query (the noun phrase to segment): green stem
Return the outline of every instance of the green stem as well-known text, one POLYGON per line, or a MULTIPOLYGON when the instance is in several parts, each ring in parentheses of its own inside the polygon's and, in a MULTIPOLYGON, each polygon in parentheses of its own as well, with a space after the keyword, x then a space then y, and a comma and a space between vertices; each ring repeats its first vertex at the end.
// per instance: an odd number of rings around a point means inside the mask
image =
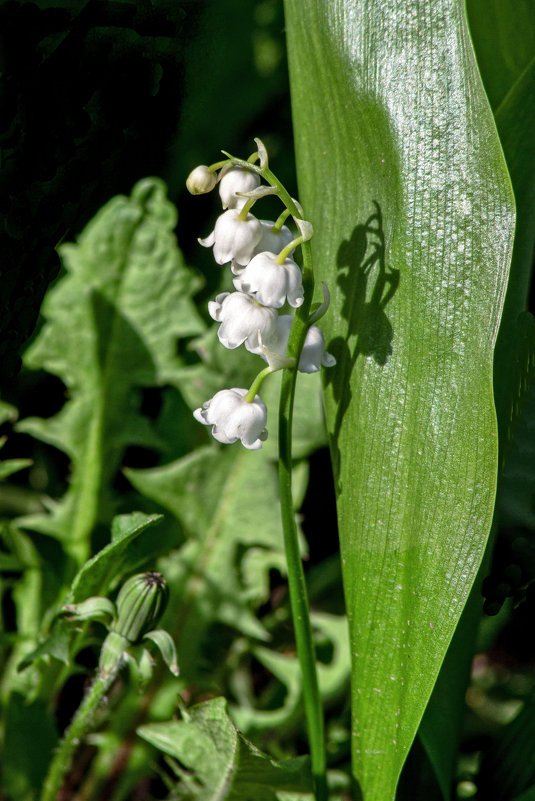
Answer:
MULTIPOLYGON (((292 495, 292 421, 297 368, 283 370, 279 411, 279 474, 282 518, 288 574, 289 593, 299 661, 303 678, 303 695, 308 732, 316 801, 327 801, 326 762, 323 715, 317 675, 314 646, 304 572, 299 550, 292 495)), ((311 247, 310 241, 302 242, 304 303, 295 314, 288 343, 287 356, 294 359, 297 366, 310 323, 309 317, 314 288, 311 247)), ((256 172, 277 190, 278 196, 294 218, 302 219, 302 214, 284 186, 267 166, 263 168, 236 158, 223 151, 231 159, 233 164, 248 168, 256 172)))
POLYGON ((246 402, 252 403, 262 383, 267 376, 274 371, 272 367, 268 366, 261 371, 255 378, 248 391, 244 398, 246 402))
POLYGON ((212 173, 217 171, 229 163, 229 159, 227 157, 227 159, 220 161, 214 163, 208 166, 208 171, 212 173))
POLYGON ((272 227, 272 231, 277 233, 280 232, 284 223, 291 212, 287 207, 279 216, 272 227))
POLYGON ((55 753, 42 789, 41 801, 56 801, 65 777, 70 768, 73 756, 81 741, 91 727, 96 710, 116 677, 120 662, 118 662, 116 668, 103 676, 98 674, 81 704, 55 753))
MULTIPOLYGON (((297 369, 283 371, 279 413, 279 474, 282 518, 288 574, 290 601, 298 655, 303 681, 303 697, 307 723, 316 801, 326 801, 328 795, 326 777, 326 762, 323 714, 317 674, 315 652, 304 572, 299 548, 292 493, 292 423, 297 369)), ((310 243, 306 242, 302 244, 303 260, 303 278, 305 302, 295 314, 288 345, 287 356, 295 358, 298 363, 309 325, 308 319, 314 286, 312 267, 310 243)))
POLYGON ((257 198, 249 198, 244 205, 240 211, 238 215, 238 219, 242 221, 246 220, 249 212, 255 202, 256 202, 257 198))
POLYGON ((275 260, 276 263, 280 265, 284 264, 284 261, 294 248, 303 243, 303 237, 299 236, 293 240, 286 246, 280 251, 275 260))

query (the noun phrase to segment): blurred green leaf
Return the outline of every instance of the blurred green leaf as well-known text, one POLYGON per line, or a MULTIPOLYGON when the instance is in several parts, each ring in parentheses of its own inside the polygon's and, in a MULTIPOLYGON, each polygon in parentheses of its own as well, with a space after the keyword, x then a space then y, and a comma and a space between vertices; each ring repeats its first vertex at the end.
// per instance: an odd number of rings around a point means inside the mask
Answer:
MULTIPOLYGON (((180 523, 187 540, 182 549, 166 560, 162 568, 171 586, 172 603, 180 607, 179 619, 173 621, 180 634, 179 654, 183 670, 186 648, 194 665, 194 655, 207 625, 216 620, 233 627, 252 637, 267 640, 268 634, 253 613, 252 586, 245 573, 249 566, 243 559, 249 548, 262 549, 266 555, 264 569, 268 572, 270 564, 281 565, 281 556, 284 552, 278 498, 278 485, 275 467, 261 451, 249 452, 238 444, 225 447, 207 446, 167 466, 146 470, 129 470, 125 473, 136 489, 171 512, 180 523)), ((261 584, 257 591, 262 594, 261 584)))
MULTIPOLYGON (((297 656, 290 656, 273 651, 263 647, 256 647, 253 654, 281 683, 285 687, 284 705, 275 709, 258 709, 242 707, 232 707, 232 714, 239 728, 247 733, 255 731, 274 730, 302 717, 303 713, 302 700, 302 681, 300 665, 297 656)), ((328 662, 318 661, 318 675, 319 687, 323 702, 327 704, 348 693, 350 669, 349 643, 347 621, 346 617, 314 612, 312 616, 312 623, 316 638, 316 644, 328 643, 332 652, 328 662)))
POLYGON ((140 410, 141 396, 139 388, 165 384, 180 361, 176 355, 176 339, 199 334, 204 328, 190 298, 202 282, 185 267, 172 231, 176 223, 176 208, 166 199, 164 185, 151 177, 136 184, 130 197, 119 196, 111 200, 84 229, 76 244, 61 245, 60 254, 67 272, 47 295, 43 308, 46 324, 25 355, 25 364, 32 369, 42 368, 59 376, 68 388, 69 400, 58 414, 46 420, 34 418, 23 420, 17 428, 62 449, 72 461, 72 477, 69 490, 61 503, 51 503, 49 516, 29 516, 22 521, 26 526, 61 539, 67 552, 81 565, 89 554, 89 536, 96 523, 110 524, 115 502, 109 490, 127 446, 138 445, 158 449, 163 445, 140 410))
POLYGON ((3 401, 0 401, 0 424, 9 421, 16 421, 18 414, 17 410, 14 406, 3 401))
POLYGON ((525 704, 517 716, 498 733, 491 747, 484 755, 477 780, 478 788, 482 798, 491 798, 495 801, 510 801, 520 795, 523 800, 525 792, 532 793, 535 782, 535 764, 533 757, 535 750, 535 699, 531 698, 525 704))
POLYGON ((32 465, 32 460, 28 459, 11 459, 1 462, 0 463, 0 481, 15 473, 32 465))
POLYGON ((148 515, 138 512, 127 515, 122 515, 115 518, 112 524, 112 541, 84 565, 74 579, 65 603, 70 604, 78 603, 92 596, 105 596, 125 577, 126 573, 133 571, 138 566, 133 562, 130 547, 132 543, 142 532, 162 519, 162 515, 148 515))
MULTIPOLYGON (((0 481, 21 470, 32 465, 32 460, 28 459, 10 459, 5 461, 0 461, 0 481)), ((14 407, 0 401, 0 425, 9 420, 14 421, 17 416, 17 411, 14 407)), ((5 438, 0 438, 0 450, 5 443, 5 438)))
POLYGON ((18 666, 18 671, 23 671, 39 658, 45 658, 52 657, 58 661, 68 665, 70 661, 69 647, 72 636, 72 629, 65 620, 60 620, 54 626, 51 632, 45 640, 29 653, 23 659, 18 666))
POLYGON ((535 801, 535 785, 534 785, 513 799, 513 801, 535 801))
POLYGON ((181 763, 195 775, 195 786, 191 781, 188 788, 194 797, 207 801, 251 801, 277 801, 277 791, 308 792, 312 789, 308 758, 303 757, 279 762, 261 752, 236 729, 228 715, 225 699, 216 698, 188 709, 186 720, 151 724, 138 728, 138 735, 181 763))
POLYGON ((49 762, 58 739, 56 728, 46 703, 40 700, 29 703, 27 697, 17 692, 12 694, 5 710, 4 745, 2 759, 2 787, 6 797, 20 801, 34 801, 40 794, 49 762))
POLYGON ((408 4, 339 2, 336 15, 324 0, 303 4, 287 0, 287 30, 301 202, 316 231, 312 244, 318 276, 331 286, 332 305, 322 324, 338 366, 326 376, 326 412, 338 497, 339 525, 353 660, 353 770, 366 801, 389 801, 481 561, 492 518, 497 460, 497 437, 492 394, 492 358, 512 246, 514 211, 511 190, 494 123, 480 82, 462 5, 445 0, 408 4))

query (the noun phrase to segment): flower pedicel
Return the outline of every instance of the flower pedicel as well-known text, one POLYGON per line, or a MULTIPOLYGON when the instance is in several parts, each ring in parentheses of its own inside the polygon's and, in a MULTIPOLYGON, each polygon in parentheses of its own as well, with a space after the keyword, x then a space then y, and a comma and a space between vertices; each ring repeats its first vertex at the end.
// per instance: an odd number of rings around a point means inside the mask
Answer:
MULTIPOLYGON (((219 191, 224 211, 217 220, 212 233, 206 239, 199 239, 200 245, 213 248, 215 261, 220 265, 229 264, 233 273, 236 292, 219 294, 208 306, 211 317, 220 323, 218 338, 223 346, 233 350, 243 344, 247 350, 262 357, 269 364, 257 376, 250 389, 236 388, 221 390, 194 412, 195 419, 212 428, 212 435, 220 442, 229 444, 240 440, 245 447, 252 450, 260 448, 267 435, 266 425, 267 409, 257 393, 264 378, 279 369, 296 367, 296 358, 287 358, 286 352, 294 317, 276 313, 286 304, 298 310, 305 298, 301 270, 290 254, 313 234, 311 224, 302 219, 300 205, 292 200, 267 166, 267 153, 261 141, 257 139, 258 151, 247 162, 231 157, 208 167, 202 166, 195 168, 186 180, 187 187, 192 194, 210 192, 219 181, 219 191), (260 198, 273 194, 278 195, 286 207, 276 221, 257 219, 251 212, 252 207, 260 198), (291 214, 299 233, 295 238, 284 223, 291 214)), ((325 302, 308 318, 306 335, 297 367, 300 372, 317 372, 322 365, 327 367, 335 365, 335 358, 325 351, 323 335, 318 327, 313 325, 328 309, 328 293, 324 285, 325 302)))

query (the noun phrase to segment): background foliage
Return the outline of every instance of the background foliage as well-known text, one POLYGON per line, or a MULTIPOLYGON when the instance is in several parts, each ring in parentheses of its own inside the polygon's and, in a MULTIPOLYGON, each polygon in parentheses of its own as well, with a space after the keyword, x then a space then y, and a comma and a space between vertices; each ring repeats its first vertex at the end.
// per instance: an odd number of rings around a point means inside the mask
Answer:
MULTIPOLYGON (((277 381, 269 389, 270 439, 260 454, 216 446, 190 412, 223 386, 245 386, 257 364, 219 347, 205 308, 207 298, 228 286, 196 238, 210 231, 218 205, 213 197, 186 198, 182 185, 192 165, 217 160, 220 148, 247 156, 257 135, 265 141, 276 172, 296 196, 283 10, 278 0, 200 2, 6 2, 0 3, 5 117, 2 129, 2 391, 1 594, 3 798, 36 799, 53 749, 85 691, 105 633, 99 622, 76 626, 56 614, 65 600, 110 593, 134 570, 161 569, 170 584, 171 602, 162 623, 176 640, 181 671, 177 680, 159 668, 141 693, 134 675, 124 670, 95 721, 95 732, 79 750, 63 791, 64 798, 298 798, 309 790, 299 677, 285 587, 274 448, 277 381)), ((418 20, 387 2, 372 3, 361 21, 340 5, 323 20, 321 4, 287 8, 302 199, 315 224, 319 279, 330 276, 334 307, 325 320, 340 369, 325 391, 335 479, 333 486, 317 376, 301 376, 296 423, 296 488, 326 714, 332 798, 350 797, 350 666, 334 498, 338 493, 349 612, 358 603, 369 638, 350 648, 372 650, 359 686, 369 692, 353 704, 372 725, 367 749, 386 749, 384 786, 393 789, 473 578, 492 510, 493 460, 489 365, 512 212, 502 150, 516 199, 517 223, 511 272, 494 368, 500 447, 499 494, 489 550, 396 788, 398 800, 473 797, 525 801, 535 782, 521 747, 532 751, 533 646, 525 634, 533 613, 533 319, 528 313, 533 247, 533 18, 529 2, 468 2, 466 20, 460 3, 424 3, 418 20), (467 569, 458 577, 454 527, 465 529, 471 478, 457 467, 468 462, 479 477, 478 501, 485 507, 466 543, 467 569), (416 539, 400 581, 379 527, 387 522, 404 543, 416 539), (302 68, 317 70, 314 102, 298 107, 302 68), (393 610, 396 591, 414 633, 403 637, 393 610), (366 518, 369 547, 362 553, 348 546, 366 518), (416 469, 420 492, 404 497, 402 486, 416 469), (490 253, 482 234, 502 222, 490 253), (389 723, 402 708, 400 736, 391 735, 389 723), (442 103, 453 80, 459 105, 442 103), (451 472, 445 495, 438 461, 451 472), (409 657, 390 671, 404 642, 409 657), (422 522, 428 541, 414 536, 415 520, 422 522), (443 419, 462 420, 455 438, 443 419), (475 440, 490 458, 475 459, 475 440), (467 262, 458 243, 474 248, 467 262)), ((366 788, 378 787, 371 755, 356 769, 366 788)))

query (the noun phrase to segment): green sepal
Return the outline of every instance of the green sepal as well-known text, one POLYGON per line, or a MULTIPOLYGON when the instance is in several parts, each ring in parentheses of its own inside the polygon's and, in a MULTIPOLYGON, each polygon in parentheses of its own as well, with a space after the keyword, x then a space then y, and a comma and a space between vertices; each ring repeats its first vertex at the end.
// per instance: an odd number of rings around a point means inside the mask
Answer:
POLYGON ((152 678, 154 666, 154 661, 151 655, 147 649, 143 648, 140 656, 138 660, 136 660, 136 664, 138 672, 138 678, 141 684, 148 682, 152 678))
POLYGON ((111 631, 105 639, 100 653, 99 666, 99 670, 101 677, 105 677, 118 670, 123 659, 129 644, 127 639, 117 632, 111 631))
POLYGON ((61 609, 66 616, 72 616, 79 620, 100 619, 107 625, 111 625, 116 616, 116 610, 115 606, 108 598, 95 596, 76 604, 67 604, 61 609))
POLYGON ((179 669, 177 659, 177 655, 174 641, 167 631, 163 630, 154 630, 144 634, 144 639, 150 639, 156 644, 160 651, 163 659, 169 669, 175 676, 179 676, 179 669))

